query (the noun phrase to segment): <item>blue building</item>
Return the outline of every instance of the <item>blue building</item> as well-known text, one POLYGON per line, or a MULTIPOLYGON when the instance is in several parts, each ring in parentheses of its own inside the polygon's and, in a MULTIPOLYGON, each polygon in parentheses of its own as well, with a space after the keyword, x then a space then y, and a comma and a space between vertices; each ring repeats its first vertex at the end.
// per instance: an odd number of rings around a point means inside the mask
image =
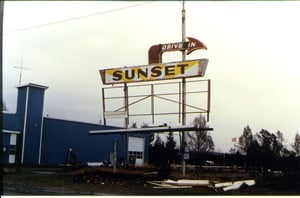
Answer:
POLYGON ((18 87, 17 109, 15 113, 11 113, 3 112, 2 147, 3 145, 2 162, 5 164, 19 164, 42 165, 52 165, 65 164, 69 154, 69 149, 72 148, 72 154, 76 155, 81 165, 85 165, 89 162, 98 162, 106 160, 112 161, 112 156, 114 149, 115 142, 119 143, 117 151, 118 161, 126 159, 127 155, 132 156, 136 159, 137 164, 141 165, 147 163, 148 153, 148 136, 144 134, 131 134, 128 138, 123 134, 89 135, 89 130, 98 130, 121 129, 116 127, 57 119, 53 118, 43 117, 44 101, 44 94, 48 87, 30 83, 30 84, 18 87))

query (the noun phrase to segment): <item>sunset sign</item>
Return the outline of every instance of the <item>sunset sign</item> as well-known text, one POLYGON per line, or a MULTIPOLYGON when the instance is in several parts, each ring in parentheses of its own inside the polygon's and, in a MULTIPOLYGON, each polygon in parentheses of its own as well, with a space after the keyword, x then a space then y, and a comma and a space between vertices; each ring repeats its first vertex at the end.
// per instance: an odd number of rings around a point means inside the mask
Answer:
POLYGON ((104 85, 105 84, 128 83, 135 82, 148 81, 161 80, 182 78, 195 77, 204 77, 206 69, 208 63, 208 59, 198 59, 196 60, 191 60, 178 62, 162 63, 138 66, 127 67, 108 69, 100 70, 100 74, 104 85))

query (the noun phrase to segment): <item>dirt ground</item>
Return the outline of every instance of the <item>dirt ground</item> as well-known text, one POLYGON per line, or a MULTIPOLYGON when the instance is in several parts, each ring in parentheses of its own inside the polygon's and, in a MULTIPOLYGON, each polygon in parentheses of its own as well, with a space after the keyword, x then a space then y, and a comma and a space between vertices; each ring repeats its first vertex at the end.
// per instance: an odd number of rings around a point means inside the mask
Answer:
MULTIPOLYGON (((138 169, 128 169, 130 170, 119 169, 114 174, 112 168, 81 168, 59 167, 4 167, 2 176, 3 182, 1 194, 6 195, 174 195, 178 196, 193 195, 300 195, 300 181, 296 179, 289 180, 281 178, 255 179, 256 185, 226 192, 207 187, 195 187, 187 189, 163 189, 153 188, 153 185, 147 183, 147 181, 161 181, 165 179, 178 179, 182 177, 180 171, 175 169, 168 173, 164 170, 138 169)), ((233 181, 245 179, 254 179, 250 177, 248 173, 240 171, 202 170, 196 174, 193 170, 188 170, 185 178, 190 179, 195 179, 196 175, 202 179, 208 179, 214 181, 233 181)))

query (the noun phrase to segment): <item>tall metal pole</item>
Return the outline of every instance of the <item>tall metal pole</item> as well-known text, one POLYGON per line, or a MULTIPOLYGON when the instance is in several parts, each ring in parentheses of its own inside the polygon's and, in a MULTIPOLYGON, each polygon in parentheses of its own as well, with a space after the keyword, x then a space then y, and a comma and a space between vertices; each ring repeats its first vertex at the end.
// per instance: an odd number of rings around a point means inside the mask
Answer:
MULTIPOLYGON (((183 0, 182 5, 182 42, 185 42, 186 40, 186 31, 185 16, 185 1, 183 0)), ((186 52, 184 49, 182 52, 182 61, 185 61, 186 59, 186 52)))
POLYGON ((106 125, 106 121, 105 112, 106 111, 105 106, 106 106, 105 103, 105 91, 103 87, 102 90, 102 100, 103 114, 104 125, 106 125))
MULTIPOLYGON (((125 119, 125 127, 127 130, 129 122, 129 116, 128 118, 129 112, 129 108, 128 104, 129 106, 128 95, 128 88, 127 83, 124 83, 124 99, 125 97, 124 102, 125 110, 127 113, 127 117, 125 119)), ((128 151, 129 145, 128 147, 129 141, 129 136, 127 132, 126 134, 126 156, 125 165, 126 167, 129 163, 129 158, 128 151)))
POLYGON ((127 114, 127 117, 125 119, 125 128, 128 128, 129 122, 129 103, 128 92, 128 88, 127 83, 124 83, 124 104, 125 110, 127 114))
MULTIPOLYGON (((186 80, 184 77, 182 80, 182 124, 183 126, 186 125, 186 80)), ((186 132, 182 131, 182 176, 185 176, 186 172, 185 156, 184 155, 186 143, 185 140, 185 133, 186 132)), ((186 36, 185 17, 185 1, 183 0, 182 5, 182 42, 185 42, 186 40, 186 36)), ((186 59, 186 52, 184 49, 182 52, 182 61, 185 61, 186 59)))
POLYGON ((155 121, 154 118, 154 108, 155 110, 154 105, 154 86, 155 85, 151 84, 151 113, 152 119, 152 123, 153 125, 155 121))

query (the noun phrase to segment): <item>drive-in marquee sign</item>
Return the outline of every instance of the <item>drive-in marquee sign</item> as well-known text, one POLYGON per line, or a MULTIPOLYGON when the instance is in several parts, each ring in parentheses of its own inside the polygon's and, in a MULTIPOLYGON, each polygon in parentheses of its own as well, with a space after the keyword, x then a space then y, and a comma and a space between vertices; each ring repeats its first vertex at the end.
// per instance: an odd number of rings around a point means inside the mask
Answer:
POLYGON ((191 60, 178 62, 162 63, 138 66, 109 69, 100 70, 100 74, 103 82, 103 84, 108 84, 125 83, 146 81, 161 80, 181 78, 192 77, 204 77, 208 61, 208 59, 198 59, 196 60, 191 60))
POLYGON ((186 51, 187 55, 196 50, 203 49, 208 49, 203 43, 196 39, 191 37, 186 38, 190 41, 184 42, 179 42, 162 44, 154 45, 149 48, 148 55, 148 65, 135 66, 109 69, 100 70, 100 74, 102 79, 103 84, 110 84, 125 83, 146 81, 161 80, 182 78, 195 77, 204 77, 208 61, 208 59, 200 59, 177 62, 162 63, 162 53, 170 51, 186 51))
POLYGON ((204 44, 200 41, 192 37, 188 37, 186 38, 190 41, 184 42, 179 42, 162 44, 154 45, 149 48, 148 53, 148 62, 149 64, 156 63, 161 63, 162 61, 162 55, 164 52, 175 51, 180 51, 187 50, 187 55, 188 55, 194 51, 196 50, 200 50, 202 49, 207 50, 207 48, 205 44, 204 44))

